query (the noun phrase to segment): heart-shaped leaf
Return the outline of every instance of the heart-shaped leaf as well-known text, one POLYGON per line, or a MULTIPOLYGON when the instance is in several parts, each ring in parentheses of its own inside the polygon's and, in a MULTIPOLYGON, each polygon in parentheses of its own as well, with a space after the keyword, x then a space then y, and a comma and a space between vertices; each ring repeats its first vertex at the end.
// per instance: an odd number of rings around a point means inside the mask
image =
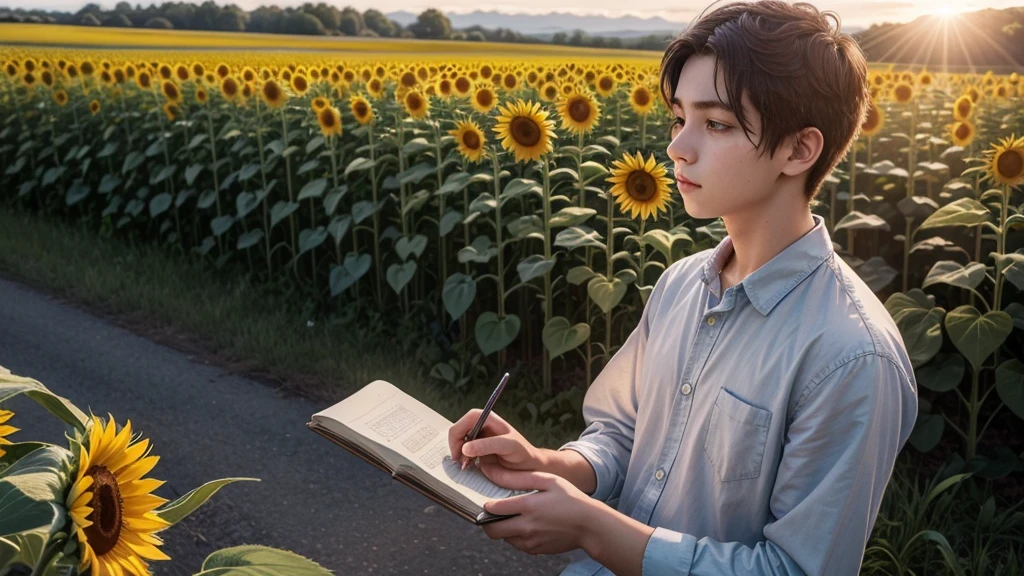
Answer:
POLYGON ((963 356, 954 353, 947 356, 941 361, 930 363, 916 372, 916 379, 919 385, 936 392, 945 392, 956 388, 962 380, 965 372, 965 362, 963 356))
POLYGON ((282 220, 286 218, 298 209, 299 205, 298 203, 288 202, 282 200, 275 203, 271 210, 271 220, 270 227, 272 228, 278 224, 282 220))
POLYGON ((496 313, 487 310, 479 316, 475 324, 475 337, 481 351, 487 355, 502 349, 512 343, 518 335, 520 328, 520 319, 514 314, 507 315, 500 319, 496 313))
POLYGON ((410 254, 415 254, 417 258, 421 256, 427 245, 427 237, 420 234, 410 237, 405 237, 399 238, 394 247, 396 252, 403 261, 407 259, 410 254))
POLYGON ((945 319, 945 325, 952 342, 971 364, 975 371, 979 370, 986 359, 1006 340, 1013 328, 1012 318, 1004 311, 990 311, 983 315, 971 305, 963 305, 949 312, 945 319))
POLYGON ((299 254, 303 254, 314 249, 320 245, 326 240, 328 234, 325 226, 319 226, 315 229, 303 229, 299 234, 299 243, 300 249, 299 254))
POLYGON ((989 209, 973 198, 962 198, 941 207, 918 226, 917 231, 925 229, 952 226, 965 226, 972 227, 989 221, 990 217, 989 209))
POLYGON ((840 221, 835 224, 834 229, 836 231, 846 229, 862 230, 863 229, 888 231, 890 228, 888 223, 879 216, 871 214, 867 214, 857 211, 851 211, 844 216, 840 221))
POLYGON ((935 263, 926 277, 921 287, 922 289, 934 284, 943 283, 967 289, 974 289, 985 279, 986 267, 983 263, 972 262, 966 267, 954 261, 944 260, 935 263))
POLYGON ((589 338, 591 330, 589 324, 582 322, 571 326, 568 319, 558 316, 551 319, 544 327, 542 333, 542 340, 549 352, 550 358, 553 359, 580 346, 589 338))
POLYGON ((568 227, 557 234, 554 244, 571 250, 587 246, 602 249, 606 248, 603 236, 593 229, 584 225, 568 227))
POLYGON ((410 260, 400 264, 393 264, 389 266, 386 272, 386 278, 389 284, 398 295, 402 290, 413 277, 417 268, 416 260, 410 260))
POLYGON ((370 270, 372 262, 372 257, 368 254, 348 253, 342 265, 336 265, 332 266, 329 280, 332 296, 336 296, 351 286, 370 270))
POLYGON ((298 195, 297 201, 301 201, 310 198, 318 198, 322 196, 328 185, 328 180, 321 178, 312 181, 303 186, 298 195))
POLYGON ((943 342, 942 329, 942 321, 946 313, 944 309, 933 306, 934 299, 929 297, 917 287, 906 293, 895 293, 886 300, 885 307, 899 329, 912 364, 915 369, 929 362, 940 350, 943 342))
POLYGON ((1012 359, 1002 363, 996 370, 996 388, 1000 398, 1017 417, 1024 419, 1024 363, 1017 359, 1012 359))
POLYGON ((588 294, 593 301, 599 306, 601 310, 607 314, 620 302, 625 295, 627 290, 627 284, 615 277, 610 281, 602 276, 598 275, 591 279, 588 284, 587 289, 588 294))
POLYGON ((262 229, 253 229, 239 236, 235 247, 239 250, 244 250, 257 244, 264 237, 264 233, 262 229))
POLYGON ((474 301, 477 290, 477 284, 474 279, 462 273, 455 273, 448 277, 445 282, 442 294, 442 299, 446 309, 451 316, 453 321, 458 320, 465 312, 474 301))
POLYGON ((546 260, 542 254, 533 254, 524 259, 517 264, 517 270, 522 281, 527 282, 535 278, 540 277, 549 272, 556 264, 557 258, 553 257, 546 260))
POLYGON ((243 545, 218 550, 212 553, 205 559, 201 571, 195 576, 331 576, 331 572, 322 567, 315 562, 292 552, 258 545, 243 545))

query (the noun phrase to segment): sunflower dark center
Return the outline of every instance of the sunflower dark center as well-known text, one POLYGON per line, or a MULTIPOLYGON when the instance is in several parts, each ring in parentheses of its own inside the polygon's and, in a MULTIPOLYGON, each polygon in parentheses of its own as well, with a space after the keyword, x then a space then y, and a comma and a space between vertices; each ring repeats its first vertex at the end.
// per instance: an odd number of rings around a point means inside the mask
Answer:
POLYGON ((514 88, 516 84, 516 80, 514 76, 510 75, 506 75, 503 79, 504 85, 508 88, 514 88))
POLYGON ((88 542, 97 556, 101 556, 112 550, 118 541, 122 525, 123 503, 116 478, 105 466, 94 465, 86 471, 86 475, 91 476, 93 480, 92 490, 93 496, 89 504, 93 510, 86 519, 93 523, 84 529, 88 542))
POLYGON ((999 155, 996 161, 996 166, 997 170, 1002 177, 1012 180, 1024 175, 1024 151, 1016 149, 1011 149, 1003 152, 999 155))
POLYGON ((971 111, 971 103, 966 100, 961 100, 958 106, 958 111, 961 116, 967 116, 971 111))
POLYGON ((479 135, 474 131, 466 131, 462 137, 462 141, 465 147, 471 150, 479 150, 481 143, 479 135))
POLYGON ((401 80, 401 85, 412 88, 416 83, 416 77, 414 73, 411 72, 407 72, 402 75, 401 80))
POLYGON ((357 116, 361 118, 366 116, 369 112, 367 104, 365 102, 359 101, 354 105, 354 111, 357 116))
POLYGON ((510 124, 510 132, 516 142, 521 145, 528 147, 536 145, 541 140, 541 133, 540 128, 535 121, 530 118, 520 116, 513 118, 510 124))
POLYGON ((576 122, 581 123, 588 121, 591 116, 591 107, 589 102, 586 98, 580 97, 576 97, 569 102, 568 107, 569 116, 576 122))
POLYGON ((455 85, 456 89, 460 92, 467 92, 470 87, 468 78, 464 77, 460 77, 456 79, 455 85))
POLYGON ((650 100, 650 96, 646 90, 641 89, 637 91, 634 95, 634 101, 637 105, 642 107, 647 105, 650 100))
POLYGON ((335 119, 334 115, 332 111, 328 109, 324 109, 321 113, 321 122, 325 128, 332 128, 335 124, 335 119))
POLYGON ((656 183, 652 175, 645 171, 636 170, 630 173, 626 181, 626 189, 629 195, 634 199, 640 201, 645 201, 649 200, 655 195, 656 189, 656 183))
POLYGON ((603 91, 608 91, 612 89, 613 80, 608 77, 602 77, 599 81, 599 86, 603 91))
POLYGON ((276 83, 271 82, 264 85, 263 90, 264 94, 269 100, 273 101, 277 99, 280 94, 280 90, 276 83))
POLYGON ((305 91, 307 87, 307 84, 304 78, 300 76, 298 76, 293 79, 293 84, 296 89, 300 91, 305 91))
POLYGON ((959 123, 956 128, 955 134, 957 138, 962 140, 968 138, 970 135, 970 129, 967 125, 963 123, 959 123))
POLYGON ((413 93, 408 95, 407 99, 407 103, 410 110, 417 111, 422 107, 423 103, 422 99, 417 93, 413 93))
POLYGON ((493 97, 492 93, 488 90, 481 90, 476 95, 477 102, 482 106, 490 106, 493 101, 493 97))
POLYGON ((895 90, 895 94, 898 101, 903 102, 909 101, 912 95, 912 91, 910 87, 905 85, 900 85, 895 90))

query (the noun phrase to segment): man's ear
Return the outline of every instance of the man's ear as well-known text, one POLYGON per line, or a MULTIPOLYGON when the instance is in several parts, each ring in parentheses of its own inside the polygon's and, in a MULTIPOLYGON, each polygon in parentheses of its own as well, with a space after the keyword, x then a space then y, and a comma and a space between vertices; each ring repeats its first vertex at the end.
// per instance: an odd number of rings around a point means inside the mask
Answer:
POLYGON ((790 176, 795 176, 811 169, 820 156, 823 146, 823 135, 816 127, 807 127, 789 137, 789 155, 783 168, 782 172, 790 176))

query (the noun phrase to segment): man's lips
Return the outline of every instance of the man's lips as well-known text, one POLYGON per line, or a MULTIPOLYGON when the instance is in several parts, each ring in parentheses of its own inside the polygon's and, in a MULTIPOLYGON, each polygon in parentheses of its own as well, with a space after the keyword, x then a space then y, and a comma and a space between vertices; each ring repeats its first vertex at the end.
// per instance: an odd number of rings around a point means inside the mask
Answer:
POLYGON ((684 177, 680 177, 678 175, 675 179, 679 184, 688 185, 696 187, 700 187, 700 185, 693 182, 689 180, 684 177))

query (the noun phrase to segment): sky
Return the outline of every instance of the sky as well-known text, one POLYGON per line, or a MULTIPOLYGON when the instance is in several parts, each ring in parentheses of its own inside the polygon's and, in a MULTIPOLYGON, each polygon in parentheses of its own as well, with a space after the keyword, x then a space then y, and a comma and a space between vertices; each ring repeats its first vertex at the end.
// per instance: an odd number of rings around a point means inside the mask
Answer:
MULTIPOLYGON (((700 13, 712 0, 697 2, 666 2, 662 0, 632 0, 628 2, 629 10, 623 10, 624 2, 609 0, 562 0, 555 6, 548 0, 499 0, 484 3, 478 0, 343 0, 326 0, 338 6, 350 6, 362 10, 373 7, 386 13, 402 10, 418 13, 428 8, 437 8, 446 13, 465 13, 477 10, 495 10, 510 13, 547 13, 554 10, 585 15, 601 15, 616 17, 628 14, 640 17, 659 16, 669 21, 686 22, 700 13)), ((843 26, 867 27, 874 23, 889 22, 906 22, 926 14, 967 12, 990 8, 1004 8, 1024 5, 1024 0, 989 0, 985 1, 965 0, 895 0, 889 1, 867 0, 813 0, 813 4, 823 10, 833 10, 840 16, 843 26)), ((0 0, 0 5, 40 9, 75 11, 86 3, 80 0, 0 0)), ((307 0, 236 0, 232 2, 247 10, 273 4, 283 7, 303 4, 307 0)), ((112 8, 118 0, 102 0, 95 2, 106 8, 112 8)), ((155 0, 130 0, 133 5, 140 2, 144 5, 162 2, 155 0)), ((219 4, 227 4, 230 0, 214 0, 219 4)))

